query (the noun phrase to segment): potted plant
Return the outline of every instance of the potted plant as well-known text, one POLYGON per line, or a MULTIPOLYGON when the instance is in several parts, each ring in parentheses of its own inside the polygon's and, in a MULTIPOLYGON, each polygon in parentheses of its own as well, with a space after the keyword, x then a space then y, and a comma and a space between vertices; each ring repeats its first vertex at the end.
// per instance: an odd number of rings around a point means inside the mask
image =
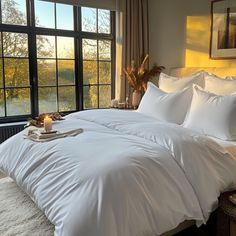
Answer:
POLYGON ((130 66, 123 70, 130 85, 133 89, 132 98, 132 106, 136 109, 140 103, 143 92, 145 92, 147 88, 147 84, 150 79, 154 77, 159 75, 163 69, 166 69, 162 66, 157 66, 155 63, 153 66, 149 71, 149 69, 145 69, 145 65, 150 55, 146 55, 141 64, 139 67, 136 67, 134 61, 131 62, 131 66, 130 66))

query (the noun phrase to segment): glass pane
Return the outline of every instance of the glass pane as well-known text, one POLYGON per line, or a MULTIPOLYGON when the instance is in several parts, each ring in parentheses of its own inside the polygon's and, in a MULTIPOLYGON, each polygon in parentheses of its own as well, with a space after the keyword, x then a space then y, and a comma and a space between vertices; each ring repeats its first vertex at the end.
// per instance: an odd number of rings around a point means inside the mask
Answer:
POLYGON ((97 72, 97 61, 83 61, 83 84, 96 84, 98 83, 97 72))
POLYGON ((105 40, 101 40, 103 41, 99 41, 99 59, 102 60, 111 60, 111 41, 105 40))
POLYGON ((56 57, 55 50, 55 36, 51 36, 37 35, 37 57, 40 58, 54 58, 56 57))
POLYGON ((13 57, 28 57, 28 38, 27 34, 21 33, 15 33, 7 32, 3 32, 3 42, 4 56, 13 57))
POLYGON ((48 60, 42 59, 37 61, 38 69, 38 82, 39 86, 51 86, 56 85, 56 61, 54 60, 48 60))
POLYGON ((73 10, 73 6, 68 5, 64 4, 56 4, 57 25, 57 29, 72 30, 74 29, 74 24, 73 15, 74 17, 73 10))
POLYGON ((36 0, 35 3, 35 25, 38 27, 51 28, 55 28, 55 16, 54 3, 42 1, 40 0, 36 0))
POLYGON ((110 17, 110 11, 108 10, 98 9, 98 33, 101 33, 110 34, 110 24, 111 26, 110 17))
POLYGON ((110 84, 111 82, 111 62, 99 62, 99 83, 102 84, 110 84))
POLYGON ((66 86, 68 87, 60 87, 58 88, 59 106, 59 110, 60 112, 67 111, 71 111, 76 110, 76 102, 75 87, 70 87, 66 86))
POLYGON ((109 85, 107 86, 99 86, 99 108, 106 108, 110 107, 111 101, 111 86, 109 85))
POLYGON ((29 64, 28 59, 4 59, 5 67, 5 86, 14 87, 29 86, 29 64))
POLYGON ((2 71, 3 67, 2 66, 3 62, 2 64, 2 59, 0 59, 0 88, 3 88, 3 78, 2 74, 3 76, 2 71))
POLYGON ((4 102, 4 90, 0 89, 0 117, 4 117, 5 115, 5 110, 4 105, 5 107, 4 102))
POLYGON ((29 114, 31 113, 30 104, 30 89, 26 88, 22 89, 7 89, 6 92, 6 106, 7 112, 6 110, 7 116, 24 115, 29 114))
POLYGON ((97 97, 98 91, 98 87, 96 86, 85 86, 83 90, 84 104, 84 109, 97 108, 98 108, 98 95, 97 97))
POLYGON ((82 45, 83 49, 83 59, 92 59, 96 60, 97 58, 97 40, 83 39, 82 45))
POLYGON ((2 23, 6 24, 21 25, 25 25, 27 24, 26 7, 26 1, 24 0, 16 0, 12 1, 8 0, 3 0, 1 1, 2 13, 2 23))
POLYGON ((75 83, 75 75, 74 66, 75 68, 74 60, 58 60, 58 81, 59 85, 74 85, 75 83))
POLYGON ((68 59, 66 58, 74 59, 74 38, 66 37, 57 37, 57 57, 59 58, 63 58, 68 59))
POLYGON ((50 88, 39 88, 39 113, 45 113, 56 112, 57 110, 57 88, 53 87, 48 87, 50 88))
POLYGON ((96 22, 97 16, 97 10, 94 8, 82 7, 81 10, 82 27, 82 31, 91 32, 97 32, 97 20, 96 22))

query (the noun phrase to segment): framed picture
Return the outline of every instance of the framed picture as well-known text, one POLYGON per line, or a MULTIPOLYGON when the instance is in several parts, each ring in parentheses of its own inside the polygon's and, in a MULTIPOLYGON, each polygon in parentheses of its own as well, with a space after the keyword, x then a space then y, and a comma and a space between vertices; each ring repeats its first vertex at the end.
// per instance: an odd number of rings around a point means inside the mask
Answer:
POLYGON ((236 5, 235 1, 223 0, 216 0, 211 2, 211 31, 210 54, 211 59, 229 59, 236 58, 236 5))

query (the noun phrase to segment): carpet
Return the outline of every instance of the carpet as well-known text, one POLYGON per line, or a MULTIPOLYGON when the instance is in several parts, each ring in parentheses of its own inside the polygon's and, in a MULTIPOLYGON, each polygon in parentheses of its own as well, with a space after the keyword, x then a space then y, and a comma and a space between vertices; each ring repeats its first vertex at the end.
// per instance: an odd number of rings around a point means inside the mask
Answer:
POLYGON ((54 226, 49 222, 45 216, 42 211, 40 211, 34 203, 11 179, 9 177, 0 179, 0 235, 3 236, 53 236, 54 232, 54 226))

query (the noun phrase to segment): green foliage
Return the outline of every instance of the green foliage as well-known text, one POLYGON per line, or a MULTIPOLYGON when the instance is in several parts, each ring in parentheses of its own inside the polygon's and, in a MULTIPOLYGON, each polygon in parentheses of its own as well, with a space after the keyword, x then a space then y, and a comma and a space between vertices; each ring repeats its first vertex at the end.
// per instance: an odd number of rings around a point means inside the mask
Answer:
MULTIPOLYGON (((76 110, 75 72, 73 38, 37 35, 37 54, 40 59, 38 59, 38 83, 39 87, 38 92, 40 113, 43 112, 65 111, 76 110), (57 50, 60 58, 67 58, 68 60, 59 59, 55 61, 55 40, 57 40, 57 50), (41 58, 53 58, 51 60, 41 58), (58 67, 58 73, 55 72, 58 67), (57 84, 60 87, 56 88, 57 84)), ((0 42, 3 46, 3 53, 0 46, 0 72, 4 64, 5 78, 5 93, 3 89, 3 77, 1 72, 0 74, 0 117, 7 115, 15 115, 30 114, 30 93, 28 47, 28 35, 24 33, 3 32, 0 42), (7 110, 7 114, 5 114, 5 103, 7 110)), ((91 40, 85 39, 83 42, 83 58, 89 59, 83 62, 83 74, 84 84, 96 84, 95 86, 90 86, 84 87, 84 104, 85 108, 97 108, 99 101, 100 107, 109 107, 111 95, 111 90, 110 86, 98 86, 98 84, 111 84, 111 42, 107 40, 91 40)), ((17 2, 13 0, 2 0, 2 15, 3 23, 14 25, 26 25, 26 14, 17 8, 17 2)), ((105 10, 97 13, 103 17, 99 22, 99 27, 98 32, 110 33, 110 12, 105 10)), ((86 28, 91 27, 91 23, 84 21, 86 28)))

